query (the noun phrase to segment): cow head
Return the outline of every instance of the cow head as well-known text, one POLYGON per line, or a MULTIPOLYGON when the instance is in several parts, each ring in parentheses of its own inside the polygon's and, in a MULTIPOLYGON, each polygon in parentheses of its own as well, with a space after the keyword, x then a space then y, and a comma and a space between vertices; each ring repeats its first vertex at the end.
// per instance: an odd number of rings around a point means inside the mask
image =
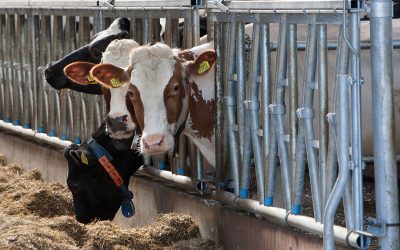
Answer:
MULTIPOLYGON (((92 85, 99 85, 100 82, 101 89, 106 100, 107 115, 105 120, 107 126, 107 130, 110 134, 112 138, 119 139, 128 139, 133 135, 137 122, 133 107, 126 95, 130 84, 126 83, 129 78, 123 79, 117 79, 114 75, 110 74, 111 80, 105 84, 101 79, 108 76, 104 72, 93 63, 85 62, 74 62, 65 67, 64 72, 65 76, 71 81, 83 86, 92 85)), ((129 54, 132 49, 139 46, 134 40, 128 39, 123 39, 121 40, 115 40, 109 44, 102 56, 101 62, 107 65, 112 65, 120 67, 125 67, 129 65, 129 54)))
POLYGON ((109 28, 96 34, 93 41, 89 44, 82 47, 72 52, 63 58, 55 62, 52 62, 47 65, 45 71, 45 76, 46 80, 53 88, 58 89, 67 88, 84 93, 93 94, 102 94, 101 87, 98 85, 83 85, 77 84, 64 76, 63 69, 69 64, 77 61, 81 61, 98 64, 102 57, 102 52, 104 52, 109 44, 116 39, 120 39, 129 38, 130 22, 127 18, 118 18, 111 24, 109 28))
MULTIPOLYGON (((87 144, 84 143, 80 145, 72 144, 64 150, 64 156, 68 162, 68 170, 67 185, 73 196, 73 202, 77 220, 82 223, 89 223, 96 219, 101 220, 112 220, 120 207, 123 199, 120 191, 89 149, 87 144)), ((129 179, 143 163, 142 157, 137 153, 130 151, 131 142, 126 144, 124 148, 115 148, 105 130, 104 124, 91 136, 113 156, 113 164, 123 179, 125 184, 129 185, 129 179)))
MULTIPOLYGON (((175 143, 174 139, 180 129, 185 123, 188 115, 189 105, 190 78, 194 75, 198 76, 207 74, 214 63, 216 53, 212 50, 203 51, 195 60, 188 60, 179 57, 178 52, 173 50, 164 44, 159 43, 152 46, 148 45, 132 50, 131 55, 131 65, 133 68, 132 72, 110 65, 99 65, 95 68, 101 68, 103 72, 108 72, 108 76, 116 76, 123 81, 130 82, 128 91, 128 95, 133 105, 139 126, 142 131, 142 137, 140 143, 141 152, 146 155, 154 155, 166 153, 174 148, 175 143)), ((98 80, 107 83, 111 81, 110 77, 105 77, 98 80)))

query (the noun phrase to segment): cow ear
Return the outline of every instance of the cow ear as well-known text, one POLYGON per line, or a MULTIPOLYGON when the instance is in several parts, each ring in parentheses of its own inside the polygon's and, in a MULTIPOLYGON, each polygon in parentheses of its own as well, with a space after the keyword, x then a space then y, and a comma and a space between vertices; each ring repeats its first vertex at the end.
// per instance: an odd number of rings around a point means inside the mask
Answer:
POLYGON ((90 70, 97 65, 89 62, 75 62, 68 65, 64 68, 64 73, 67 78, 74 82, 78 84, 84 85, 93 84, 97 84, 96 82, 90 74, 90 70))
POLYGON ((191 75, 191 74, 198 75, 206 75, 213 65, 216 59, 216 54, 214 50, 207 50, 203 52, 196 58, 196 59, 188 64, 188 74, 191 75))
POLYGON ((91 70, 91 73, 94 79, 105 87, 110 89, 111 88, 116 88, 120 87, 126 83, 129 83, 132 69, 130 66, 126 69, 121 68, 110 64, 99 64, 91 70))

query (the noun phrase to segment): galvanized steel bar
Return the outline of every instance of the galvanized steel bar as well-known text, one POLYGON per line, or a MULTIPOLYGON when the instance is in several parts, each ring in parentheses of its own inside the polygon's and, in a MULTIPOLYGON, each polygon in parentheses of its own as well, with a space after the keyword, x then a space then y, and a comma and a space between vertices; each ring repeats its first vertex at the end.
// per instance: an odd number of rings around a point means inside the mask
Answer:
POLYGON ((5 58, 5 47, 4 49, 5 43, 5 15, 0 15, 0 39, 1 43, 0 48, 0 100, 0 120, 4 120, 5 108, 5 91, 6 75, 6 71, 3 66, 6 59, 5 58))
POLYGON ((325 210, 324 209, 325 203, 324 201, 328 198, 325 198, 326 192, 325 193, 326 183, 325 185, 327 167, 326 162, 327 158, 328 138, 328 125, 327 121, 326 116, 328 112, 328 72, 327 49, 327 25, 317 25, 318 35, 317 41, 318 61, 318 79, 319 113, 318 115, 319 127, 319 189, 321 193, 321 211, 325 210))
MULTIPOLYGON (((44 77, 44 67, 42 66, 38 68, 39 79, 37 91, 37 130, 39 133, 43 133, 46 131, 47 121, 47 100, 46 96, 47 84, 44 77)), ((51 21, 50 16, 42 16, 40 22, 40 42, 42 45, 39 49, 39 65, 44 65, 51 60, 50 56, 51 52, 50 40, 51 28, 51 21)), ((34 35, 31 35, 30 42, 31 46, 30 49, 34 49, 33 42, 35 40, 34 35)), ((32 28, 34 27, 33 22, 33 17, 30 15, 31 27, 32 28)), ((37 68, 34 68, 35 73, 37 68)), ((31 63, 33 60, 31 57, 31 63)))
POLYGON ((270 104, 270 109, 271 115, 275 121, 276 127, 271 129, 276 129, 276 138, 278 145, 278 153, 280 161, 280 165, 285 206, 287 211, 291 211, 291 180, 292 182, 291 173, 289 166, 289 155, 287 143, 285 140, 286 136, 284 131, 285 123, 286 106, 285 105, 285 88, 287 84, 286 74, 287 70, 287 50, 288 25, 286 22, 286 16, 285 13, 282 17, 282 22, 279 29, 279 48, 277 56, 277 67, 275 73, 275 97, 274 104, 270 104))
POLYGON ((142 21, 142 28, 141 26, 142 34, 142 44, 144 44, 144 45, 149 43, 150 42, 149 37, 149 30, 150 28, 149 21, 150 23, 149 18, 145 18, 141 19, 142 21))
POLYGON ((333 228, 335 212, 345 189, 350 175, 349 163, 350 129, 349 118, 348 83, 348 77, 346 74, 347 70, 349 50, 346 44, 342 41, 339 58, 339 68, 337 77, 338 79, 338 104, 337 114, 338 122, 338 137, 337 144, 339 167, 339 176, 329 197, 325 208, 324 217, 324 250, 334 250, 334 238, 333 228))
POLYGON ((239 147, 239 152, 240 160, 239 164, 240 168, 240 189, 239 193, 241 198, 249 198, 250 173, 251 144, 250 135, 245 140, 245 129, 250 133, 249 128, 245 128, 245 121, 246 111, 245 107, 246 93, 246 86, 245 53, 245 36, 244 23, 237 23, 236 32, 237 33, 236 40, 236 75, 237 81, 236 90, 236 103, 237 111, 236 118, 239 147), (245 144, 246 141, 249 141, 249 143, 245 144))
MULTIPOLYGON (((271 102, 271 86, 272 86, 270 66, 271 66, 270 39, 270 33, 269 24, 262 23, 264 24, 260 24, 260 38, 261 42, 260 51, 260 59, 261 81, 261 97, 262 95, 261 103, 261 107, 262 115, 261 113, 262 125, 262 134, 263 138, 262 142, 263 146, 262 156, 264 181, 264 193, 267 194, 267 183, 272 180, 268 180, 268 169, 266 166, 268 162, 269 154, 270 134, 271 126, 271 119, 269 111, 269 106, 271 102)), ((264 196, 264 206, 266 204, 265 195, 264 196)))
POLYGON ((228 125, 229 148, 230 152, 230 161, 231 175, 233 179, 234 192, 236 196, 239 196, 239 152, 240 154, 239 147, 238 137, 235 130, 236 124, 235 110, 236 108, 235 96, 236 96, 235 80, 233 76, 236 66, 235 55, 236 47, 236 22, 233 21, 229 23, 229 38, 227 46, 227 56, 225 61, 225 65, 227 76, 225 79, 226 92, 226 96, 224 98, 224 102, 226 109, 226 114, 228 125))
MULTIPOLYGON (((298 106, 298 79, 297 50, 296 46, 297 42, 297 24, 289 24, 288 31, 288 78, 289 100, 289 159, 290 163, 289 164, 292 171, 292 189, 295 183, 296 159, 296 153, 297 131, 297 121, 296 110, 298 106)), ((294 208, 292 203, 292 213, 294 208)), ((294 190, 292 190, 292 194, 294 194, 294 190)), ((295 214, 299 214, 298 210, 295 214)))
POLYGON ((5 101, 6 103, 5 122, 10 123, 12 122, 13 110, 13 96, 14 98, 13 91, 14 77, 12 68, 13 62, 12 53, 14 50, 14 41, 13 36, 15 35, 15 31, 13 28, 15 24, 14 21, 14 15, 8 14, 6 18, 6 37, 4 46, 6 54, 6 60, 3 65, 6 67, 7 73, 7 79, 5 87, 5 101))
MULTIPOLYGON (((382 223, 392 224, 393 223, 399 223, 399 204, 396 161, 394 147, 395 136, 394 135, 394 124, 393 79, 392 44, 392 1, 386 0, 371 0, 370 26, 371 34, 371 61, 373 117, 374 153, 375 158, 374 165, 377 219, 382 223)), ((384 237, 378 238, 380 249, 400 249, 399 226, 386 227, 384 237)))
MULTIPOLYGON (((363 230, 363 217, 364 213, 363 204, 363 183, 362 143, 361 138, 362 133, 361 122, 361 86, 360 43, 360 15, 357 11, 351 14, 350 23, 351 44, 357 54, 351 54, 351 73, 352 77, 351 94, 351 115, 352 121, 351 125, 352 147, 352 162, 353 166, 352 183, 352 205, 354 221, 354 230, 363 230)), ((364 247, 363 242, 361 242, 361 246, 364 247)), ((375 35, 371 33, 372 36, 375 35)))
POLYGON ((27 19, 27 15, 20 15, 18 20, 21 24, 21 35, 22 33, 21 42, 21 49, 20 53, 21 61, 21 67, 23 78, 22 84, 23 92, 22 101, 23 99, 23 111, 22 124, 23 128, 31 128, 31 121, 34 115, 33 110, 33 102, 32 87, 36 86, 36 81, 31 81, 31 74, 29 58, 29 42, 29 31, 27 19))
POLYGON ((181 175, 185 175, 185 171, 187 155, 187 150, 188 152, 187 145, 187 139, 186 135, 182 134, 181 134, 179 138, 179 155, 177 164, 176 171, 175 173, 181 175))
POLYGON ((259 54, 260 48, 260 23, 253 23, 253 40, 250 58, 249 71, 250 97, 246 104, 249 111, 250 112, 251 132, 256 174, 258 195, 260 204, 264 204, 264 178, 262 154, 261 142, 260 133, 260 126, 259 115, 260 107, 259 94, 260 58, 259 54))
POLYGON ((216 187, 219 192, 223 187, 222 185, 224 181, 225 163, 224 165, 223 146, 223 135, 224 131, 223 124, 223 105, 222 103, 224 90, 222 76, 222 49, 221 45, 223 40, 222 33, 222 23, 214 22, 215 28, 214 38, 215 50, 217 57, 215 64, 215 89, 216 107, 215 130, 215 140, 216 170, 216 187))
POLYGON ((192 21, 193 19, 192 30, 193 39, 192 42, 192 47, 197 46, 199 45, 200 41, 200 23, 199 8, 198 10, 197 8, 192 10, 192 21))
POLYGON ((15 15, 16 23, 16 30, 14 26, 15 38, 13 42, 15 45, 15 51, 13 52, 14 64, 13 62, 14 80, 15 80, 14 85, 14 92, 13 90, 14 98, 14 115, 13 124, 18 126, 21 125, 22 116, 23 112, 23 99, 22 84, 23 80, 22 61, 22 57, 21 52, 22 48, 21 44, 23 41, 22 33, 23 27, 23 19, 21 20, 20 15, 15 15))

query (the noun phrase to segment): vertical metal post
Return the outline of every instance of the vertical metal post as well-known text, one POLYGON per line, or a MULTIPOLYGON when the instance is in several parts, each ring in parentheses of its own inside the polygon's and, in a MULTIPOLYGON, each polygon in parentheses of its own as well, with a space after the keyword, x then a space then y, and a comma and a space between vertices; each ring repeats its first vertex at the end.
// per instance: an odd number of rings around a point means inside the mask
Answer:
MULTIPOLYGON (((296 161, 296 153, 297 131, 297 119, 296 112, 298 105, 298 76, 297 69, 298 71, 297 62, 297 24, 289 24, 288 43, 288 68, 289 102, 289 126, 290 130, 289 135, 289 148, 290 168, 292 171, 292 189, 294 186, 295 181, 296 161)), ((294 205, 291 210, 294 211, 294 205)), ((296 211, 297 215, 300 211, 296 211)), ((294 190, 292 192, 294 195, 294 190)))
MULTIPOLYGON (((236 93, 237 99, 236 98, 237 114, 236 113, 237 120, 239 151, 240 160, 239 164, 241 172, 240 177, 240 189, 239 193, 241 198, 248 198, 249 194, 250 176, 250 169, 251 147, 251 139, 245 140, 245 120, 246 111, 245 107, 246 93, 246 86, 245 53, 245 36, 244 23, 238 23, 237 26, 236 53, 236 63, 237 89, 236 93), (247 146, 245 148, 245 141, 250 141, 246 144, 247 146)), ((250 129, 246 129, 249 133, 250 138, 250 129)))
POLYGON ((22 100, 23 96, 22 89, 23 76, 22 65, 22 58, 21 54, 23 38, 22 34, 23 26, 23 20, 21 20, 19 15, 15 15, 16 21, 16 30, 14 26, 15 38, 13 42, 15 45, 15 51, 13 52, 14 64, 13 62, 14 78, 15 82, 14 83, 14 92, 13 90, 14 98, 14 116, 13 125, 21 125, 22 116, 23 110, 23 105, 22 100))
MULTIPOLYGON (((353 206, 354 230, 363 230, 363 189, 362 185, 363 171, 361 140, 361 136, 362 132, 361 127, 361 83, 360 60, 360 15, 358 11, 351 14, 350 21, 351 44, 354 50, 351 56, 351 73, 352 77, 351 94, 351 104, 352 110, 351 114, 352 120, 352 134, 351 132, 352 140, 352 159, 353 167, 352 184, 353 206)), ((361 247, 364 247, 362 240, 361 247)))
MULTIPOLYGON (((371 34, 371 61, 373 118, 374 142, 375 187, 376 201, 377 219, 384 223, 399 223, 399 204, 396 161, 394 146, 395 137, 394 130, 394 124, 393 79, 392 46, 392 1, 388 0, 371 0, 370 28, 371 34)), ((400 249, 399 226, 394 227, 387 227, 385 236, 378 239, 380 249, 400 249)))
POLYGON ((260 42, 260 23, 253 23, 253 29, 252 46, 249 69, 250 97, 247 103, 248 108, 250 113, 251 121, 251 133, 254 156, 256 174, 258 194, 260 204, 264 204, 264 179, 263 168, 262 153, 260 133, 260 123, 259 119, 260 103, 259 98, 260 66, 259 60, 260 42))
POLYGON ((318 58, 318 81, 319 103, 319 114, 318 118, 319 122, 319 168, 320 172, 319 181, 319 188, 321 192, 321 211, 323 211, 325 205, 324 201, 328 198, 325 198, 326 192, 325 193, 326 183, 326 173, 327 169, 326 162, 327 158, 328 136, 328 126, 326 116, 328 112, 328 88, 327 49, 327 25, 318 25, 318 40, 317 44, 318 58))
POLYGON ((270 43, 270 33, 269 24, 260 24, 260 36, 261 41, 260 52, 261 82, 262 94, 261 93, 262 98, 261 102, 262 118, 263 152, 262 156, 264 180, 264 190, 265 194, 264 201, 264 205, 267 205, 268 201, 265 197, 267 197, 268 174, 269 172, 267 167, 269 156, 269 145, 271 142, 270 134, 271 126, 271 119, 269 111, 269 106, 271 102, 271 88, 272 84, 270 67, 271 62, 270 43))
POLYGON ((7 83, 10 83, 5 85, 5 99, 6 105, 5 122, 11 123, 13 114, 13 88, 12 84, 14 83, 14 77, 12 68, 13 62, 12 53, 14 50, 14 43, 12 38, 15 34, 13 28, 15 24, 14 21, 14 15, 8 14, 6 21, 6 37, 5 50, 7 58, 5 64, 7 71, 7 83))
POLYGON ((6 72, 3 66, 6 59, 5 58, 5 48, 4 50, 5 42, 5 15, 0 15, 0 39, 1 43, 0 48, 0 120, 4 119, 5 108, 4 103, 5 105, 5 92, 4 85, 6 81, 6 72))
POLYGON ((192 47, 199 45, 200 41, 200 24, 199 9, 196 8, 192 10, 193 28, 192 32, 193 36, 192 44, 191 48, 192 47))
POLYGON ((176 173, 180 175, 185 175, 185 171, 187 155, 187 142, 188 138, 183 134, 181 134, 179 140, 179 160, 177 165, 176 173))
POLYGON ((183 44, 183 48, 191 48, 193 44, 193 27, 192 12, 190 11, 186 11, 184 14, 185 19, 184 26, 183 44))
POLYGON ((289 169, 289 156, 287 144, 285 140, 286 135, 284 130, 285 124, 285 116, 286 112, 285 99, 286 76, 287 66, 287 49, 288 25, 286 22, 286 15, 283 15, 279 31, 279 47, 277 57, 277 67, 275 73, 275 97, 274 104, 270 104, 270 110, 272 117, 275 121, 276 127, 271 127, 271 129, 276 129, 276 139, 278 143, 278 147, 282 180, 282 184, 286 210, 291 212, 291 172, 289 169))
POLYGON ((333 228, 334 220, 334 215, 348 181, 350 173, 349 166, 349 145, 350 141, 349 138, 350 134, 348 102, 348 76, 346 75, 348 63, 349 50, 347 46, 344 42, 341 42, 340 54, 338 60, 340 60, 338 74, 338 110, 337 108, 338 116, 338 137, 337 144, 339 167, 339 175, 332 192, 329 197, 325 208, 324 217, 324 250, 333 250, 334 248, 333 228))
POLYGON ((225 167, 223 155, 223 135, 224 131, 223 126, 223 105, 222 103, 224 90, 222 76, 222 49, 221 45, 222 41, 222 23, 218 22, 215 22, 215 29, 214 38, 215 50, 217 57, 215 65, 215 96, 216 100, 215 135, 215 140, 216 168, 216 186, 218 191, 220 191, 224 180, 224 167, 225 167))
MULTIPOLYGON (((329 137, 327 157, 326 164, 325 181, 325 185, 324 206, 326 206, 328 198, 331 193, 334 184, 336 179, 336 175, 338 162, 337 155, 337 144, 336 146, 337 138, 337 130, 338 132, 337 123, 337 117, 336 113, 337 109, 337 93, 338 79, 339 78, 335 77, 333 85, 333 89, 332 93, 333 99, 330 113, 327 114, 327 120, 329 124, 329 137)), ((337 43, 338 45, 336 55, 335 76, 339 75, 339 70, 341 50, 343 41, 343 30, 339 29, 338 39, 337 43)), ((347 69, 347 65, 343 66, 347 69)))
MULTIPOLYGON (((40 76, 40 80, 38 84, 37 106, 37 130, 39 133, 43 133, 46 131, 47 121, 47 101, 46 94, 45 90, 47 90, 47 84, 44 78, 44 68, 40 66, 38 71, 40 76)), ((39 64, 44 65, 51 60, 51 47, 50 43, 51 25, 51 20, 50 16, 41 16, 40 44, 41 42, 39 57, 39 64)), ((34 48, 35 37, 31 33, 30 49, 34 48)), ((31 28, 34 28, 33 21, 33 15, 30 19, 31 28)), ((32 64, 33 63, 34 59, 31 59, 32 64)), ((34 70, 36 73, 36 66, 34 70)))
POLYGON ((142 19, 142 28, 141 26, 142 32, 142 44, 144 44, 144 45, 150 42, 149 39, 149 18, 147 17, 142 19))
POLYGON ((21 26, 22 30, 21 31, 22 35, 21 44, 21 51, 20 55, 21 59, 21 68, 23 76, 23 80, 22 84, 23 88, 23 117, 22 126, 25 128, 31 128, 31 121, 34 115, 33 112, 33 104, 32 87, 36 85, 36 81, 31 81, 31 74, 29 58, 27 55, 29 55, 28 49, 29 45, 29 34, 28 23, 25 15, 20 15, 18 21, 21 22, 21 26))
POLYGON ((225 78, 226 94, 224 99, 224 103, 226 108, 226 114, 228 125, 229 146, 230 152, 230 162, 231 174, 233 179, 234 185, 234 192, 236 196, 239 196, 239 148, 237 134, 234 130, 236 124, 235 113, 235 107, 236 109, 235 101, 236 91, 235 84, 235 80, 233 77, 235 70, 235 54, 236 22, 232 20, 229 24, 229 30, 228 34, 230 34, 227 51, 227 57, 225 61, 225 67, 227 71, 227 77, 225 78))
POLYGON ((240 151, 240 155, 243 155, 244 141, 244 137, 245 107, 244 103, 246 99, 246 85, 245 78, 246 80, 245 65, 245 36, 244 23, 237 23, 236 30, 237 35, 236 44, 236 65, 237 87, 237 98, 236 102, 237 108, 237 120, 239 140, 240 151))

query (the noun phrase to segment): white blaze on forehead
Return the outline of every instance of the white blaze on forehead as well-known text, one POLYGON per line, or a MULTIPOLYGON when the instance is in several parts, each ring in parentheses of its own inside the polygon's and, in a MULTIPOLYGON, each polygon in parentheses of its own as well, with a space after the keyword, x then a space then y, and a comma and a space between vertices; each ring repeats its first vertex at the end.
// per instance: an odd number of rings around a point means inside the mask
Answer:
POLYGON ((132 73, 130 82, 138 88, 143 105, 144 111, 144 123, 143 136, 154 134, 162 134, 166 136, 164 139, 167 143, 173 144, 173 128, 168 124, 166 110, 164 103, 164 89, 173 75, 176 61, 175 62, 173 50, 164 44, 159 43, 152 46, 143 46, 131 52, 131 63, 134 69, 132 73))
POLYGON ((121 27, 120 29, 119 23, 121 18, 116 18, 107 29, 97 33, 95 36, 95 39, 89 44, 93 44, 93 43, 102 39, 108 36, 117 34, 122 32, 121 27))

